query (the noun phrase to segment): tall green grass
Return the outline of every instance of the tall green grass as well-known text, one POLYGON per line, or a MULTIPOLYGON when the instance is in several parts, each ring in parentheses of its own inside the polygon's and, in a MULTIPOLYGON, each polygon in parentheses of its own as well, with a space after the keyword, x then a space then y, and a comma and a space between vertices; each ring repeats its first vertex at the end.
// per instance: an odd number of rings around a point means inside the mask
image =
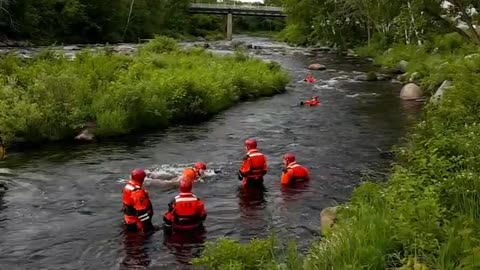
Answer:
MULTIPOLYGON (((464 44, 458 45, 456 38, 451 34, 423 46, 397 46, 375 58, 378 63, 393 67, 401 60, 409 61, 408 74, 420 72, 423 85, 439 84, 446 79, 452 80, 454 86, 446 91, 441 103, 427 103, 422 120, 408 136, 405 144, 397 147, 397 157, 389 181, 385 183, 367 182, 356 188, 350 201, 339 209, 338 222, 330 234, 313 243, 302 264, 295 269, 315 270, 319 269, 437 269, 441 270, 480 269, 480 48, 464 44)), ((244 265, 235 269, 273 269, 260 265, 249 268, 244 265)), ((211 262, 219 259, 215 254, 207 253, 211 262)))
POLYGON ((181 50, 173 39, 158 37, 145 45, 133 56, 124 56, 112 53, 108 50, 93 53, 87 50, 80 52, 74 60, 69 60, 65 55, 57 55, 50 51, 45 51, 32 59, 22 60, 10 54, 0 58, 0 137, 7 143, 20 137, 29 142, 52 141, 72 138, 86 122, 95 122, 97 126, 96 135, 100 137, 118 135, 149 128, 161 128, 180 121, 190 120, 195 121, 219 112, 238 102, 246 99, 272 95, 283 91, 289 79, 287 73, 277 65, 250 58, 240 53, 230 56, 216 56, 199 48, 181 50))

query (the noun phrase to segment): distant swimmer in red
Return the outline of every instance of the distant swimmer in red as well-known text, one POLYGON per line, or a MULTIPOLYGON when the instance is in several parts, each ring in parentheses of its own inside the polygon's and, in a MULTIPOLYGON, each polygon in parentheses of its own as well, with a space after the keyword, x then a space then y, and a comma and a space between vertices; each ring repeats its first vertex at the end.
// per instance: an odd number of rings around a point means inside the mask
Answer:
POLYGON ((300 102, 300 105, 303 106, 316 106, 320 105, 320 101, 319 101, 317 96, 311 96, 313 97, 309 100, 300 102))
POLYGON ((310 84, 313 83, 317 82, 316 81, 315 77, 312 76, 314 75, 308 74, 304 80, 306 82, 310 84))

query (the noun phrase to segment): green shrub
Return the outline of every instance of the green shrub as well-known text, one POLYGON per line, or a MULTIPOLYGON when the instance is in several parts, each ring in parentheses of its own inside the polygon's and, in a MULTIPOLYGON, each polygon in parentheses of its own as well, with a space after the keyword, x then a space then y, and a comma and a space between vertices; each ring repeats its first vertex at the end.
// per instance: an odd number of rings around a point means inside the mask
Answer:
POLYGON ((255 269, 270 270, 294 270, 301 269, 303 262, 303 258, 298 252, 296 244, 292 241, 288 242, 286 247, 280 247, 281 245, 273 235, 265 239, 252 239, 246 245, 239 242, 228 238, 221 238, 214 242, 207 243, 202 258, 193 259, 193 264, 203 269, 220 270, 251 270, 255 269))
POLYGON ((65 56, 53 54, 47 51, 28 61, 21 60, 9 55, 3 57, 0 61, 0 95, 0 112, 0 135, 7 143, 17 137, 22 137, 31 142, 39 142, 45 140, 59 140, 73 137, 86 122, 97 122, 96 135, 100 137, 124 134, 137 130, 165 127, 172 123, 187 120, 199 120, 216 113, 247 97, 252 98, 271 95, 284 91, 288 80, 287 73, 274 65, 246 57, 241 59, 237 56, 216 56, 197 48, 182 51, 172 38, 158 37, 141 48, 133 57, 111 54, 107 49, 94 54, 87 50, 79 53, 74 60, 69 60, 65 56))

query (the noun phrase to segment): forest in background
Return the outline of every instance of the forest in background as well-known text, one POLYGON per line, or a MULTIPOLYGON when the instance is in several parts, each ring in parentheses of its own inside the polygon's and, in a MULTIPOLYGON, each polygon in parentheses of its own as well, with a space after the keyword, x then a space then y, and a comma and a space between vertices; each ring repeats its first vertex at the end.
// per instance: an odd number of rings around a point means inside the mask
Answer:
MULTIPOLYGON (((187 36, 197 36, 222 38, 224 30, 225 20, 224 16, 214 15, 192 14, 188 13, 189 0, 71 0, 0 0, 0 39, 27 40, 34 44, 71 43, 101 43, 136 42, 140 39, 152 38, 156 34, 167 35, 176 38, 187 36)), ((234 16, 234 31, 279 31, 283 29, 284 23, 284 18, 243 17, 234 16)), ((210 3, 210 0, 198 0, 194 2, 203 2, 210 3)), ((276 2, 266 1, 265 5, 270 5, 276 2)))

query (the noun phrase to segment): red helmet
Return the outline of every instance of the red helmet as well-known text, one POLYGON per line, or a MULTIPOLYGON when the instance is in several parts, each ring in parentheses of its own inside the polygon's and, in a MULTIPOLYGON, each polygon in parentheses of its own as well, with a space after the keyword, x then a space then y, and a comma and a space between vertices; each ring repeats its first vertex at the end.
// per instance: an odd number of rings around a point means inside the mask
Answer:
POLYGON ((257 148, 257 143, 255 139, 249 139, 245 140, 245 145, 248 149, 252 149, 257 148))
POLYGON ((194 164, 194 169, 198 170, 196 171, 201 170, 206 170, 207 168, 205 163, 203 162, 198 162, 194 164))
POLYGON ((192 190, 192 181, 185 180, 181 180, 180 183, 180 187, 179 185, 180 192, 185 193, 190 193, 192 190))
POLYGON ((295 162, 295 155, 290 153, 288 153, 284 155, 283 159, 286 161, 287 161, 288 164, 294 162, 295 162))
POLYGON ((316 99, 315 100, 319 98, 316 96, 312 96, 312 99, 316 99))
POLYGON ((131 179, 136 182, 140 183, 144 183, 143 182, 146 176, 146 172, 142 169, 134 169, 131 173, 131 179))

